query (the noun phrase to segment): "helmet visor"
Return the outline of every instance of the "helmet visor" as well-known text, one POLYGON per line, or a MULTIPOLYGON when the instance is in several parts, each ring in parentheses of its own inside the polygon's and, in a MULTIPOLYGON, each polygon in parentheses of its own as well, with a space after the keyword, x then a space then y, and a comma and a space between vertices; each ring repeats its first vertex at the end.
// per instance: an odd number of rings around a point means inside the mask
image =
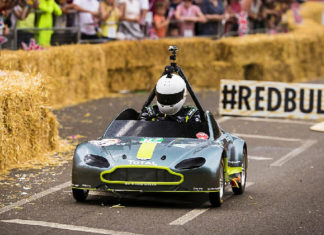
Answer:
POLYGON ((157 92, 156 91, 157 101, 162 105, 173 105, 177 103, 183 99, 185 90, 183 89, 181 92, 173 94, 161 94, 157 92))

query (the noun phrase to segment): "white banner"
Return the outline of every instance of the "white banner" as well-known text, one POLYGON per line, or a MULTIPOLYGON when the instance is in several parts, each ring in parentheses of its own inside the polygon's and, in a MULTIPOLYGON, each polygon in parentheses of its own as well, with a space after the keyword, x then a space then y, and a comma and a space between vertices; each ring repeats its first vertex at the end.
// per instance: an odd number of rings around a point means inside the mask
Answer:
POLYGON ((274 117, 300 119, 311 119, 319 120, 324 119, 324 84, 312 84, 290 83, 255 81, 249 81, 221 80, 221 90, 219 108, 220 115, 234 115, 243 116, 266 117, 274 117))

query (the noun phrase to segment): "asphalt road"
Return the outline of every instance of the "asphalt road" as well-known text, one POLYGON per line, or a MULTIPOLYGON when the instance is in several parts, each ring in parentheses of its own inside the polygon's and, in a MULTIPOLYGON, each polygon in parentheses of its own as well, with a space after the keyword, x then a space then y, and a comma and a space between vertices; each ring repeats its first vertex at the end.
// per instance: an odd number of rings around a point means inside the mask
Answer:
MULTIPOLYGON (((221 127, 242 137, 247 141, 249 158, 248 187, 243 195, 235 196, 229 191, 221 208, 210 208, 207 195, 171 194, 124 194, 119 196, 92 192, 86 203, 76 203, 72 197, 70 187, 71 173, 71 162, 58 167, 48 167, 40 170, 16 171, 11 172, 11 180, 0 182, 0 198, 2 207, 0 209, 0 234, 106 234, 264 234, 324 234, 324 134, 310 131, 311 122, 229 117, 225 118, 218 117, 221 127)), ((123 108, 131 106, 139 110, 148 94, 132 94, 125 97, 101 99, 55 111, 61 124, 60 135, 64 138, 71 136, 84 136, 77 141, 95 139, 101 135, 109 123, 123 108)), ((217 115, 218 97, 215 91, 199 92, 199 99, 204 107, 217 115)))

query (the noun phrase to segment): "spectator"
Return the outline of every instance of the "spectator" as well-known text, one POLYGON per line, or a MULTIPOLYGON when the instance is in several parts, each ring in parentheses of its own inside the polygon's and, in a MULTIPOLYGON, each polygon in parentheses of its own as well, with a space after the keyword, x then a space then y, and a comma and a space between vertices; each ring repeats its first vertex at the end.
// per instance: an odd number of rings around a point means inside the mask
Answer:
POLYGON ((16 1, 10 0, 0 0, 0 15, 2 15, 4 10, 7 10, 12 8, 16 5, 16 1))
POLYGON ((226 8, 226 13, 228 14, 226 23, 225 28, 225 32, 228 33, 232 34, 237 35, 238 27, 238 20, 237 16, 241 11, 241 2, 240 4, 239 0, 228 0, 228 4, 226 8))
MULTIPOLYGON (((7 18, 8 18, 9 14, 10 14, 10 10, 3 10, 0 13, 0 36, 3 35, 9 35, 10 31, 9 29, 9 25, 8 24, 10 23, 7 18)), ((4 7, 2 8, 4 9, 4 7)), ((3 38, 2 40, 4 40, 3 38)), ((2 43, 1 41, 0 43, 2 43)))
POLYGON ((56 29, 53 35, 52 36, 51 44, 53 45, 59 44, 59 45, 63 44, 67 44, 71 43, 76 42, 76 37, 71 31, 63 29, 67 27, 68 17, 69 12, 75 7, 71 4, 67 4, 67 0, 56 0, 57 3, 60 7, 63 13, 63 14, 59 16, 55 16, 54 25, 58 28, 63 28, 61 29, 56 29))
POLYGON ((59 6, 64 14, 55 17, 55 27, 66 27, 67 23, 67 15, 65 14, 68 14, 70 9, 74 7, 70 4, 69 3, 68 5, 66 0, 56 0, 56 2, 59 6))
POLYGON ((98 0, 74 0, 74 9, 78 11, 79 13, 79 22, 78 22, 81 28, 81 39, 84 40, 95 40, 99 38, 97 35, 97 30, 96 23, 97 25, 96 17, 99 17, 99 4, 98 0))
POLYGON ((170 23, 168 29, 168 35, 172 37, 179 37, 180 35, 180 23, 178 22, 176 22, 175 14, 174 14, 178 5, 181 3, 181 0, 170 0, 170 3, 169 1, 168 6, 169 10, 168 15, 170 18, 170 23))
POLYGON ((179 0, 170 0, 170 9, 176 10, 177 6, 183 1, 179 0))
POLYGON ((203 24, 199 24, 197 28, 198 30, 198 34, 201 35, 216 35, 220 32, 218 32, 219 24, 218 24, 221 20, 225 19, 225 9, 222 0, 203 0, 200 6, 201 9, 207 20, 207 22, 203 24))
POLYGON ((263 14, 263 18, 265 19, 267 31, 268 29, 270 33, 276 33, 276 27, 279 23, 281 18, 280 11, 276 9, 275 1, 273 0, 264 0, 263 14))
POLYGON ((153 16, 151 12, 148 12, 149 8, 149 0, 139 0, 140 2, 140 7, 141 11, 140 15, 140 19, 139 24, 140 22, 140 27, 144 35, 145 36, 149 36, 149 28, 152 26, 153 16))
POLYGON ((140 0, 140 7, 141 11, 140 16, 140 24, 143 25, 145 24, 146 16, 149 9, 149 0, 140 0))
POLYGON ((183 2, 177 6, 175 14, 175 18, 180 21, 180 35, 186 37, 190 37, 194 36, 194 27, 196 22, 204 23, 206 22, 206 18, 205 17, 198 6, 192 4, 192 0, 183 0, 183 2))
POLYGON ((261 13, 262 1, 260 0, 252 0, 251 3, 250 8, 248 12, 248 16, 249 20, 250 29, 254 30, 254 31, 264 27, 261 13))
POLYGON ((31 10, 39 7, 39 0, 35 0, 35 1, 29 3, 28 4, 26 0, 19 0, 17 5, 13 8, 11 16, 11 21, 13 25, 14 26, 12 27, 17 29, 17 47, 21 47, 22 43, 29 44, 30 40, 34 37, 34 32, 29 30, 22 30, 25 29, 29 28, 34 28, 35 17, 35 13, 31 10))
POLYGON ((130 40, 139 39, 143 38, 144 35, 141 29, 139 24, 141 16, 141 5, 139 0, 121 0, 120 11, 121 9, 121 14, 119 30, 119 39, 126 39, 130 40))
POLYGON ((99 10, 101 26, 101 36, 102 38, 111 40, 112 39, 116 39, 118 26, 118 21, 121 15, 120 11, 116 5, 116 1, 114 0, 103 0, 100 4, 99 10))
POLYGON ((162 2, 157 2, 157 3, 155 6, 154 25, 155 30, 156 34, 159 38, 162 38, 166 36, 167 29, 170 22, 170 14, 168 18, 165 17, 166 12, 166 8, 164 3, 162 2))
MULTIPOLYGON (((53 26, 53 19, 52 15, 61 15, 62 13, 61 9, 60 8, 56 3, 54 0, 40 0, 39 3, 38 9, 42 11, 39 13, 37 13, 37 15, 36 28, 52 28, 53 26)), ((44 46, 49 46, 51 41, 51 39, 53 32, 52 30, 40 30, 37 34, 36 38, 39 45, 44 46)))

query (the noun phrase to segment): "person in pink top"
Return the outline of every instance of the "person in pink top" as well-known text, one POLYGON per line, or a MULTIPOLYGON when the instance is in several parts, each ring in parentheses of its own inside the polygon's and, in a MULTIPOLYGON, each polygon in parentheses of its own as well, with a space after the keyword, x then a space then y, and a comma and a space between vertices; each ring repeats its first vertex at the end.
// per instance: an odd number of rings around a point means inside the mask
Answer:
POLYGON ((206 18, 205 17, 198 6, 192 4, 192 0, 183 0, 183 2, 177 6, 175 14, 175 18, 180 21, 180 35, 186 37, 190 37, 194 36, 194 26, 196 22, 204 23, 206 22, 206 18))
POLYGON ((241 4, 239 0, 228 0, 228 4, 226 8, 226 11, 228 15, 227 18, 228 18, 225 27, 225 31, 227 34, 228 32, 230 36, 234 36, 237 35, 238 27, 239 29, 238 19, 238 15, 241 11, 242 9, 241 4))

